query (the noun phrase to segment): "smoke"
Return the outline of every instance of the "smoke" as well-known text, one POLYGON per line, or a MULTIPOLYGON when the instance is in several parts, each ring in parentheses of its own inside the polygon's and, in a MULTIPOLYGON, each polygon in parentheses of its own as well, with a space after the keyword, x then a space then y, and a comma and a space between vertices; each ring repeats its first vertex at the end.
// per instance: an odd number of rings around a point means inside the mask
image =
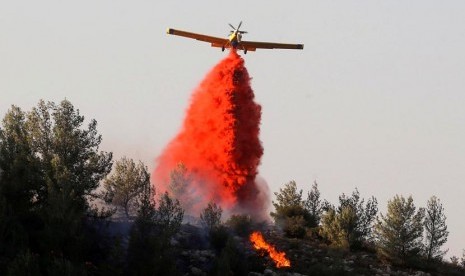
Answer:
POLYGON ((187 111, 182 128, 175 138, 168 144, 157 160, 157 164, 153 174, 153 180, 158 192, 168 190, 175 194, 188 209, 188 213, 198 215, 209 201, 213 201, 221 206, 227 213, 248 213, 258 219, 268 219, 269 200, 268 187, 265 181, 257 179, 258 169, 263 152, 263 148, 259 139, 261 112, 261 106, 254 101, 254 94, 250 84, 250 77, 244 65, 244 60, 232 49, 228 56, 219 62, 207 75, 193 93, 190 105, 187 111), (173 187, 173 181, 177 183, 177 187, 173 187))

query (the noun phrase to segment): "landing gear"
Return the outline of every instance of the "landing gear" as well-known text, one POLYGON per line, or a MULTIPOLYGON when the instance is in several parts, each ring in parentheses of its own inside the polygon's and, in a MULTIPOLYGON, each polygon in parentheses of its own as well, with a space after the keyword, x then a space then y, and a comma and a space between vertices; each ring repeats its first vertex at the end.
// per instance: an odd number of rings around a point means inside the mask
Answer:
POLYGON ((225 49, 225 46, 223 46, 222 49, 223 53, 225 49))
POLYGON ((244 49, 244 54, 247 54, 247 49, 244 49))

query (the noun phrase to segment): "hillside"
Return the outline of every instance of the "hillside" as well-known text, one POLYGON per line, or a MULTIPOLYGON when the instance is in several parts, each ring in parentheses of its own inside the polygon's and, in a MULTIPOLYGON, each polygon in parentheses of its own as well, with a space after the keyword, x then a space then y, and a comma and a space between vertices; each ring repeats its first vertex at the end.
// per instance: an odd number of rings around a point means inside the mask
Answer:
MULTIPOLYGON (((297 239, 284 237, 283 233, 273 226, 267 226, 262 229, 265 239, 279 250, 285 252, 291 263, 291 268, 277 268, 265 252, 254 250, 248 238, 230 234, 237 251, 229 255, 231 262, 227 264, 240 265, 231 267, 230 275, 240 275, 237 271, 248 272, 244 275, 258 276, 263 275, 386 275, 397 275, 401 276, 414 275, 464 275, 465 271, 449 264, 437 264, 427 268, 396 267, 380 262, 373 251, 363 250, 355 252, 332 248, 316 238, 297 239)), ((224 254, 225 248, 218 250, 210 243, 208 235, 201 227, 189 224, 185 224, 173 241, 173 245, 177 248, 177 266, 182 275, 221 275, 214 274, 215 266, 219 263, 223 265, 224 254)))

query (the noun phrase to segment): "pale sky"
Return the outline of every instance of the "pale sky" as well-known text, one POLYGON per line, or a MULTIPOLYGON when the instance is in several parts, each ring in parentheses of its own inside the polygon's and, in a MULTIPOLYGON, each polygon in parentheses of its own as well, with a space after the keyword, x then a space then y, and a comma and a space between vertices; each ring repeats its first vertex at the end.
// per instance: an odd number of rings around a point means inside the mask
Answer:
POLYGON ((357 186, 363 197, 376 196, 383 214, 388 200, 396 195, 413 196, 416 206, 426 206, 427 199, 434 194, 440 198, 445 208, 450 235, 446 248, 450 249, 449 255, 461 256, 465 243, 465 223, 463 217, 465 206, 465 92, 465 1, 361 1, 357 0, 325 1, 130 1, 112 0, 50 1, 17 1, 3 0, 0 4, 0 117, 4 116, 12 103, 27 111, 41 99, 58 102, 66 98, 89 120, 95 118, 103 138, 102 149, 114 152, 116 160, 124 155, 141 160, 153 169, 156 157, 180 128, 191 93, 209 70, 227 54, 202 42, 166 35, 166 28, 170 27, 217 36, 226 36, 229 31, 228 23, 236 25, 243 20, 242 29, 248 31, 244 39, 306 44, 303 51, 281 50, 265 50, 248 53, 245 58, 257 102, 262 105, 261 139, 265 152, 259 172, 274 192, 292 179, 307 193, 315 179, 319 184, 322 197, 336 204, 340 193, 350 194, 357 186))

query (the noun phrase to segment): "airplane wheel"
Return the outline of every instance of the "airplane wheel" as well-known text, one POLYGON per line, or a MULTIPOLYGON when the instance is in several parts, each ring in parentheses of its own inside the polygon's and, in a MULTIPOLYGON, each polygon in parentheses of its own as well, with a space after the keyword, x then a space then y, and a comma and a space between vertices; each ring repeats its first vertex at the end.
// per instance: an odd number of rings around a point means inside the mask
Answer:
POLYGON ((245 49, 244 52, 244 54, 247 54, 247 49, 245 49))
POLYGON ((224 53, 225 48, 223 45, 222 50, 224 53))

